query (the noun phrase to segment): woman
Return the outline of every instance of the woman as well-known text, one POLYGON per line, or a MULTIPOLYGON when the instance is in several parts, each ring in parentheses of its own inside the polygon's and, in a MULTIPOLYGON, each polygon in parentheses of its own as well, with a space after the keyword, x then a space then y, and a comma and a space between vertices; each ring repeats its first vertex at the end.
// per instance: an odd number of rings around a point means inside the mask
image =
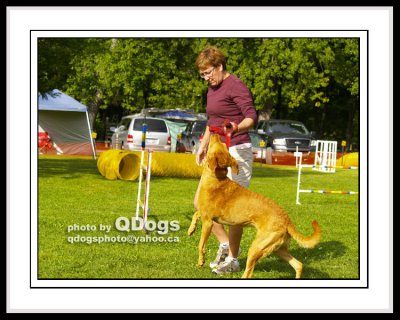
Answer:
MULTIPOLYGON (((196 60, 196 66, 200 73, 201 78, 205 79, 209 85, 207 95, 207 105, 206 110, 208 117, 207 127, 200 146, 196 155, 196 161, 199 166, 202 163, 206 154, 210 136, 210 127, 216 127, 227 130, 223 122, 229 121, 233 132, 230 141, 229 153, 237 160, 239 167, 239 171, 238 175, 234 174, 229 169, 228 177, 245 187, 249 186, 252 173, 252 167, 253 157, 250 137, 248 131, 257 121, 257 117, 250 91, 244 83, 244 82, 226 70, 226 59, 224 55, 218 48, 211 46, 201 51, 196 60)), ((243 226, 230 226, 228 235, 226 232, 223 225, 214 222, 212 231, 220 243, 216 259, 210 265, 214 273, 219 274, 240 271, 240 266, 238 260, 240 242, 243 231, 243 226)), ((197 206, 199 187, 195 196, 194 205, 197 211, 197 206)), ((225 139, 222 135, 221 140, 225 143, 225 139)))

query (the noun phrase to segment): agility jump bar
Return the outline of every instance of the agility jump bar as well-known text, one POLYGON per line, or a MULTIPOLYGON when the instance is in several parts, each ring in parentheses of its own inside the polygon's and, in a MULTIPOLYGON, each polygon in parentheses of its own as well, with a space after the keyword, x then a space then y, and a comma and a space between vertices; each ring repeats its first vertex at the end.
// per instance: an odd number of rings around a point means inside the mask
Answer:
POLYGON ((331 194, 344 194, 353 195, 358 194, 358 192, 352 191, 341 191, 323 190, 311 190, 313 189, 308 190, 304 190, 300 189, 299 192, 306 193, 314 193, 331 194))
POLYGON ((349 169, 358 169, 358 167, 356 166, 335 166, 319 165, 306 165, 302 164, 302 167, 315 168, 332 168, 349 169))
POLYGON ((300 189, 301 181, 301 171, 303 167, 315 167, 318 165, 303 165, 302 162, 302 153, 300 153, 298 167, 298 178, 297 185, 296 200, 296 204, 301 204, 300 201, 300 193, 310 193, 331 194, 351 195, 355 195, 359 193, 358 192, 352 191, 340 191, 326 190, 306 189, 300 189))

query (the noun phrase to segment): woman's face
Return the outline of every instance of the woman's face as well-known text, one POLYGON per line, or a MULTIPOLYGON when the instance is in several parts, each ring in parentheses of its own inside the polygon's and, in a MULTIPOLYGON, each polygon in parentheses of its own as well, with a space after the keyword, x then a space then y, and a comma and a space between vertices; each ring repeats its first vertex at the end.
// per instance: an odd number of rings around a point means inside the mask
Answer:
POLYGON ((223 69, 222 65, 220 65, 216 67, 211 66, 205 69, 200 70, 200 76, 204 79, 212 86, 218 86, 223 80, 224 75, 223 73, 223 69))

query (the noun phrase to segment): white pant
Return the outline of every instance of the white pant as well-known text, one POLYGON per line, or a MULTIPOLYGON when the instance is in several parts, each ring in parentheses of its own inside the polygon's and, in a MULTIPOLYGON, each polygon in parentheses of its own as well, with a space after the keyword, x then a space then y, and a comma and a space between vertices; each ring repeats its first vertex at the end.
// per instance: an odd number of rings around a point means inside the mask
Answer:
POLYGON ((251 145, 245 144, 234 146, 229 148, 229 151, 233 158, 235 158, 238 164, 239 171, 237 175, 232 172, 230 167, 228 168, 228 172, 227 176, 232 180, 238 183, 242 186, 246 188, 249 186, 251 177, 252 177, 252 173, 253 155, 251 145))

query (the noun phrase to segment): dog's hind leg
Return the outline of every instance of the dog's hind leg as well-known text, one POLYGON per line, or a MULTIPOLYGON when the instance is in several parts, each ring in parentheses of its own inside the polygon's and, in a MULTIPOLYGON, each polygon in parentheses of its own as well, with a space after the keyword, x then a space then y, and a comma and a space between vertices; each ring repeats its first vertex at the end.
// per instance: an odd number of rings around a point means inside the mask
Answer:
POLYGON ((207 242, 211 232, 213 224, 211 219, 202 219, 202 231, 198 249, 199 251, 198 266, 203 266, 205 261, 205 246, 207 242))
POLYGON ((192 219, 191 224, 189 228, 187 233, 190 237, 194 232, 196 228, 196 224, 198 220, 201 216, 201 215, 199 211, 196 211, 193 216, 192 219))
POLYGON ((287 262, 293 267, 296 272, 296 279, 300 279, 301 277, 302 272, 303 268, 303 264, 292 256, 289 252, 287 246, 283 246, 280 248, 275 252, 274 253, 282 259, 287 262))
POLYGON ((278 233, 272 233, 265 237, 265 233, 258 231, 257 235, 250 248, 248 252, 248 256, 245 271, 242 278, 251 278, 254 270, 255 265, 259 259, 268 255, 274 251, 276 247, 281 245, 283 240, 279 240, 280 236, 278 233))

